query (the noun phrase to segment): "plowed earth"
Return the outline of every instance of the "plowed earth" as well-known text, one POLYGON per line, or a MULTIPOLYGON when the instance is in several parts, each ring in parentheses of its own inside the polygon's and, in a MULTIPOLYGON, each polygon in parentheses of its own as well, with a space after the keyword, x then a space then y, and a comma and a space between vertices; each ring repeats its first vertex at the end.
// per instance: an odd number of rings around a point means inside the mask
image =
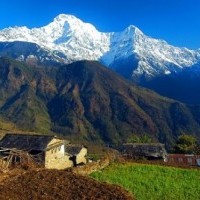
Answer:
POLYGON ((104 200, 132 200, 133 198, 129 193, 120 187, 115 185, 110 185, 106 183, 100 183, 90 178, 74 174, 68 171, 50 170, 32 170, 27 172, 19 173, 19 172, 14 175, 6 175, 0 174, 0 177, 2 177, 0 184, 0 200, 48 200, 104 200))

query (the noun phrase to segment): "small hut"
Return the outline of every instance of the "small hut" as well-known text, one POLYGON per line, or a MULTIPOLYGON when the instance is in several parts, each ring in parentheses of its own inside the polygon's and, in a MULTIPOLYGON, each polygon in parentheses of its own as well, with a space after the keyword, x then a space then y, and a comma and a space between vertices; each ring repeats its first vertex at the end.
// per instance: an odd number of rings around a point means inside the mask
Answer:
POLYGON ((139 158, 156 159, 165 159, 167 155, 167 153, 165 149, 164 144, 158 143, 127 143, 122 145, 122 152, 123 156, 128 157, 126 158, 131 158, 135 159, 139 158))

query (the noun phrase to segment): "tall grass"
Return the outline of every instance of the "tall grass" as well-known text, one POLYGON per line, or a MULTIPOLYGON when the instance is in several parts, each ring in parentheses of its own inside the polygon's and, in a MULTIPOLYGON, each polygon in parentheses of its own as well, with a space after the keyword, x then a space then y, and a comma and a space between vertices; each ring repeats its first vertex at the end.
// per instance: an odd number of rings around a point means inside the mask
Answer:
POLYGON ((126 164, 113 164, 107 168, 102 171, 96 172, 91 175, 94 178, 100 181, 104 181, 120 185, 128 190, 133 193, 137 200, 143 200, 200 200, 200 170, 178 169, 178 168, 149 165, 128 163, 126 164))

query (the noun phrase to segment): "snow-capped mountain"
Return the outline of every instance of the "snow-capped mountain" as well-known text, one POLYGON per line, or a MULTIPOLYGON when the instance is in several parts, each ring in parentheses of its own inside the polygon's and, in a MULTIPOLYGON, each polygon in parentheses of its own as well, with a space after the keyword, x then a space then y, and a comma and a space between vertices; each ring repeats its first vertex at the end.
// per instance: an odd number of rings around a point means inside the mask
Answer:
POLYGON ((103 33, 98 32, 95 27, 90 24, 83 22, 77 18, 71 15, 67 15, 61 14, 54 19, 50 24, 41 28, 37 28, 29 29, 26 27, 19 27, 9 28, 5 29, 0 32, 0 41, 5 42, 22 41, 35 43, 47 50, 56 51, 54 50, 64 53, 67 57, 65 61, 66 63, 84 59, 89 60, 98 60, 105 53, 109 50, 109 34, 103 33))
MULTIPOLYGON (((44 60, 54 59, 54 61, 68 63, 80 60, 97 60, 108 66, 112 67, 123 74, 128 71, 130 77, 143 77, 150 78, 161 75, 167 75, 181 70, 186 67, 190 67, 200 62, 200 50, 190 50, 186 48, 178 48, 170 45, 166 42, 162 40, 154 39, 145 35, 143 32, 136 27, 131 25, 122 32, 112 32, 108 33, 100 32, 92 25, 84 22, 74 16, 70 15, 61 14, 54 19, 51 23, 43 27, 30 29, 26 27, 12 27, 4 29, 0 32, 0 42, 4 44, 4 48, 0 49, 0 56, 6 47, 4 43, 19 41, 33 43, 37 44, 45 53, 42 57, 34 55, 34 52, 27 56, 36 56, 39 60, 43 59, 44 60), (46 54, 48 58, 44 58, 46 54)), ((24 54, 20 54, 18 58, 24 58, 24 54)))

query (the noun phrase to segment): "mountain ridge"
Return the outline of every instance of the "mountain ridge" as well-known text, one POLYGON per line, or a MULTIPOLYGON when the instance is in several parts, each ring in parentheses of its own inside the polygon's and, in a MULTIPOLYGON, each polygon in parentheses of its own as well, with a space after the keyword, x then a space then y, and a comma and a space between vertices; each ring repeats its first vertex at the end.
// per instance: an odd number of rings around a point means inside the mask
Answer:
POLYGON ((167 75, 171 73, 181 71, 182 68, 189 67, 197 63, 200 59, 200 50, 191 50, 184 48, 173 47, 163 40, 154 39, 146 35, 138 28, 132 25, 128 27, 121 32, 107 32, 109 33, 99 32, 93 25, 84 22, 72 15, 59 14, 53 21, 44 27, 28 29, 27 27, 20 27, 3 29, 0 33, 0 41, 5 42, 22 41, 35 43, 46 50, 51 52, 58 51, 66 56, 61 60, 65 63, 69 63, 80 60, 96 60, 118 71, 126 70, 123 63, 130 59, 130 64, 133 72, 128 77, 136 80, 140 77, 146 77, 147 79, 164 74, 167 75), (118 67, 117 63, 121 63, 118 67))

